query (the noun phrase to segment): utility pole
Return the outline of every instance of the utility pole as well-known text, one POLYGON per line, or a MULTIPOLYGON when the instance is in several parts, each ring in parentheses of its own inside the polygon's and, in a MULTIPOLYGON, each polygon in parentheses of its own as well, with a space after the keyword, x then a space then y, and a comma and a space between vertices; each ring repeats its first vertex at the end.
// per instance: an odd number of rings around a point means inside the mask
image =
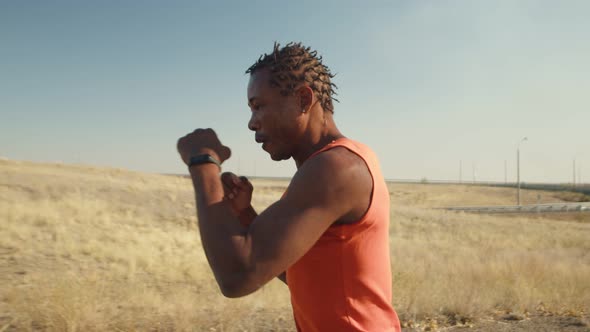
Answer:
POLYGON ((516 205, 520 205, 520 144, 519 143, 519 147, 516 148, 516 187, 517 185, 516 194, 516 205))
POLYGON ((524 136, 519 142, 517 146, 517 205, 519 206, 521 205, 521 201, 520 188, 521 188, 520 181, 520 144, 523 142, 528 140, 528 138, 524 136))
POLYGON ((575 190, 576 186, 576 161, 574 157, 573 164, 573 187, 575 190))

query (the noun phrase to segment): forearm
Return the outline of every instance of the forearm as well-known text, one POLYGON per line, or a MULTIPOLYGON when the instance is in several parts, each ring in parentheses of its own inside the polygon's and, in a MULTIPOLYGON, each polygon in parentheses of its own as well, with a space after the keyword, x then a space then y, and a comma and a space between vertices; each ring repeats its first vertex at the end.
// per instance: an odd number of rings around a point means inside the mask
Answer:
POLYGON ((196 197, 197 214, 202 244, 210 266, 223 293, 227 296, 231 296, 233 286, 237 284, 247 268, 246 264, 249 254, 247 239, 247 228, 241 225, 231 213, 231 209, 223 199, 223 188, 219 178, 217 166, 213 164, 194 166, 190 170, 196 197))

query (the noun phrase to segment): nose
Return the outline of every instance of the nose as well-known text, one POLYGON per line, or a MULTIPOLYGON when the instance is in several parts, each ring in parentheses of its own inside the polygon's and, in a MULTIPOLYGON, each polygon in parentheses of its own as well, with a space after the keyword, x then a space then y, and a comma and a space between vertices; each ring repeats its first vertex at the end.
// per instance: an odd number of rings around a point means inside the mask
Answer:
POLYGON ((248 123, 248 128, 253 131, 257 131, 259 128, 259 122, 254 112, 252 112, 250 119, 248 123))

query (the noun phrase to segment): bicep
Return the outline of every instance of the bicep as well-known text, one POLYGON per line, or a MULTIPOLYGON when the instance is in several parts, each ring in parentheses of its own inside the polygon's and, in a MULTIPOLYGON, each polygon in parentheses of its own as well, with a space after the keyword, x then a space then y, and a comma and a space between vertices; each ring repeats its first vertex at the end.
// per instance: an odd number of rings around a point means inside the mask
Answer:
POLYGON ((309 250, 326 230, 337 218, 337 212, 328 206, 308 206, 304 208, 284 199, 275 203, 257 217, 255 221, 250 227, 248 236, 251 243, 251 266, 260 284, 264 283, 287 269, 309 250))

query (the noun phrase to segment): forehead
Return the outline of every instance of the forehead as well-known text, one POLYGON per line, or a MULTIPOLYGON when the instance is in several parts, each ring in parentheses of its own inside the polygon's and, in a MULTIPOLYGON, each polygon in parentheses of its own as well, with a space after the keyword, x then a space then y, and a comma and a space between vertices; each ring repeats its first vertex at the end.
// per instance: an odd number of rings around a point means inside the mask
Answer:
POLYGON ((251 100, 253 98, 258 98, 271 96, 278 93, 278 89, 272 87, 270 83, 271 79, 271 75, 269 69, 261 69, 251 74, 250 79, 248 84, 247 93, 248 100, 251 100))

